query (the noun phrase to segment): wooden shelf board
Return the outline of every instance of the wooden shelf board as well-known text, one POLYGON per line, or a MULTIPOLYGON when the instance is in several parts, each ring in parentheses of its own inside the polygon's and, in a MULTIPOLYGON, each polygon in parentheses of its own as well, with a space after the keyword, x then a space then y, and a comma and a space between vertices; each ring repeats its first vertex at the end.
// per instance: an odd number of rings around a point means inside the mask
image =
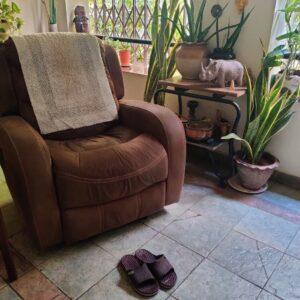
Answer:
POLYGON ((211 83, 207 82, 203 82, 196 80, 187 80, 183 79, 180 77, 175 77, 167 79, 163 80, 160 80, 159 83, 163 86, 168 87, 168 86, 181 89, 199 91, 207 92, 213 94, 215 94, 237 98, 241 97, 241 96, 245 95, 246 91, 246 87, 238 87, 233 90, 227 87, 225 88, 220 88, 216 87, 211 83))

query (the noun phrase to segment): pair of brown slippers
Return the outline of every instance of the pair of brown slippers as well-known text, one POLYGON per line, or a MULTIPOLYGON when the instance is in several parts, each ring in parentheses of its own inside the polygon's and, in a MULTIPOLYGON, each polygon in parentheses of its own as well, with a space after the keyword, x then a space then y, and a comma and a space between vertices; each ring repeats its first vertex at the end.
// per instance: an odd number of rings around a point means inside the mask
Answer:
POLYGON ((128 276, 136 292, 141 295, 145 297, 150 297, 155 296, 158 292, 160 287, 163 289, 171 289, 176 284, 177 276, 173 267, 166 257, 163 255, 154 255, 149 251, 144 249, 140 249, 135 252, 135 255, 127 255, 123 256, 120 262, 122 267, 128 276))

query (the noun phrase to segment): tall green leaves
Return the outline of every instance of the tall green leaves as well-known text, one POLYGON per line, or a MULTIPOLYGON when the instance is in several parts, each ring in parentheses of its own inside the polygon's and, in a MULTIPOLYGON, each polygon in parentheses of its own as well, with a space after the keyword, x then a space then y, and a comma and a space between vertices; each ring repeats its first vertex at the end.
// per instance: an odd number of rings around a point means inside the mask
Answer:
POLYGON ((57 18, 56 5, 55 0, 49 0, 49 24, 56 24, 57 22, 57 18))
POLYGON ((253 10, 253 9, 245 15, 245 13, 243 10, 240 21, 236 26, 236 27, 231 35, 230 32, 230 25, 227 26, 227 34, 226 41, 222 49, 228 50, 232 50, 236 43, 244 26, 245 25, 253 10))
POLYGON ((273 83, 270 82, 270 71, 272 68, 280 65, 282 61, 282 53, 283 47, 279 46, 270 53, 264 53, 261 70, 254 84, 252 84, 249 74, 246 71, 247 79, 247 115, 246 126, 244 132, 243 139, 233 136, 228 135, 223 139, 234 139, 242 141, 242 152, 245 158, 250 162, 254 164, 259 164, 261 157, 272 137, 285 127, 290 120, 293 114, 292 109, 299 96, 300 86, 295 93, 289 94, 283 89, 286 78, 286 72, 280 74, 277 80, 273 83))
MULTIPOLYGON (((164 0, 161 7, 159 5, 159 1, 156 0, 153 16, 151 31, 152 47, 149 64, 148 74, 144 96, 144 101, 151 102, 155 92, 160 88, 157 81, 168 78, 173 76, 176 70, 175 60, 175 56, 177 45, 171 47, 174 37, 180 14, 180 9, 178 5, 179 0, 171 0, 169 7, 167 4, 167 0, 164 0)), ((161 94, 157 102, 157 104, 163 105, 165 96, 161 94)))
POLYGON ((187 25, 183 24, 179 18, 179 23, 176 27, 183 42, 195 43, 206 42, 213 36, 207 39, 207 36, 210 30, 216 22, 215 18, 207 27, 203 28, 203 24, 204 14, 207 2, 207 0, 202 0, 198 12, 195 11, 194 1, 190 0, 184 0, 184 9, 186 13, 187 21, 187 25))
POLYGON ((288 75, 292 74, 295 69, 297 69, 297 64, 299 67, 299 61, 295 58, 299 55, 300 47, 300 0, 287 0, 285 7, 281 12, 284 13, 287 32, 276 38, 279 41, 283 41, 285 44, 287 52, 289 52, 289 57, 285 67, 288 75))

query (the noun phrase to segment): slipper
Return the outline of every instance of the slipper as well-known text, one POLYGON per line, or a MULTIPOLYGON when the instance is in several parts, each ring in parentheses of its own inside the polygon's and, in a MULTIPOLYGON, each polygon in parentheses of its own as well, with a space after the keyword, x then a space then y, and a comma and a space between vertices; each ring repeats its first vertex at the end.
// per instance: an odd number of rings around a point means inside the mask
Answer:
POLYGON ((154 277, 145 263, 141 263, 135 256, 131 255, 126 255, 121 258, 120 264, 128 276, 136 292, 141 295, 145 297, 150 297, 154 296, 158 293, 159 287, 157 281, 154 277))
POLYGON ((144 249, 140 249, 135 252, 135 255, 141 262, 146 263, 152 273, 158 281, 160 286, 165 289, 170 289, 175 286, 177 280, 177 276, 173 267, 168 260, 164 255, 155 255, 148 251, 144 249))

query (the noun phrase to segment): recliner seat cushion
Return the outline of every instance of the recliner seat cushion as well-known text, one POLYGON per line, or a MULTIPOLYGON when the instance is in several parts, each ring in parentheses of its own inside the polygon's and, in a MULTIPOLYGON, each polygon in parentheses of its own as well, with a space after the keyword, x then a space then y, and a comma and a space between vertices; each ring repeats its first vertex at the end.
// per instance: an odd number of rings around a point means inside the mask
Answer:
POLYGON ((65 141, 55 141, 51 140, 47 141, 53 161, 57 192, 60 205, 63 209, 97 205, 130 196, 138 193, 155 184, 166 180, 168 171, 168 163, 167 154, 163 146, 156 140, 152 137, 146 134, 139 134, 134 131, 122 126, 117 126, 107 131, 103 134, 83 139, 77 139, 65 141))

